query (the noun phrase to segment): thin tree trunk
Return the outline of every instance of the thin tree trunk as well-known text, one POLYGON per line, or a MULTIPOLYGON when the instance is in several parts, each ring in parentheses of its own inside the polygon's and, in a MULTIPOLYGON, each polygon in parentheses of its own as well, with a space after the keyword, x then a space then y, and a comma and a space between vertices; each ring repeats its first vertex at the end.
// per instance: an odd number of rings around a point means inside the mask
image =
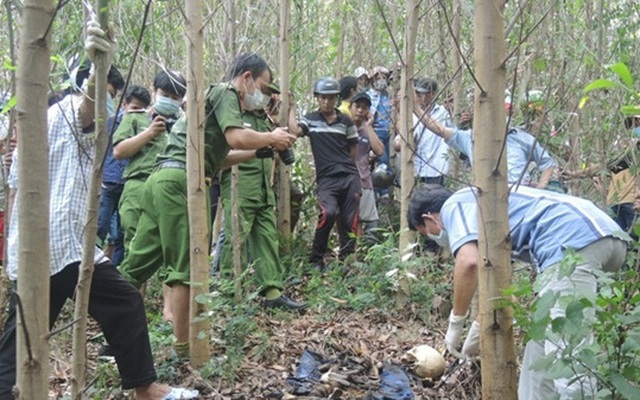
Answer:
POLYGON ((239 209, 238 200, 239 196, 238 185, 238 178, 239 172, 238 165, 234 165, 231 170, 231 206, 232 230, 231 235, 226 236, 232 241, 232 257, 234 277, 234 292, 236 302, 240 303, 243 297, 242 284, 242 264, 240 236, 239 209))
POLYGON ((336 5, 338 12, 337 18, 340 20, 341 32, 339 33, 338 42, 336 53, 334 76, 339 79, 345 74, 343 70, 344 58, 344 46, 345 36, 344 27, 346 26, 347 18, 347 11, 343 0, 337 0, 336 5))
MULTIPOLYGON (((76 322, 73 329, 73 360, 71 386, 72 398, 80 400, 84 391, 86 367, 86 330, 91 284, 94 269, 98 214, 103 163, 108 144, 108 139, 106 127, 108 117, 106 105, 107 93, 107 76, 109 67, 107 55, 101 52, 97 52, 95 58, 95 129, 96 135, 92 169, 87 196, 87 210, 83 243, 83 253, 76 291, 76 297, 74 315, 76 322)), ((99 0, 96 5, 98 21, 106 32, 108 24, 108 0, 99 0)))
MULTIPOLYGON (((4 200, 5 222, 2 233, 3 237, 3 251, 1 255, 3 262, 0 274, 0 309, 5 309, 9 298, 8 294, 9 282, 5 268, 7 260, 7 240, 9 228, 9 218, 10 210, 9 205, 10 191, 7 180, 9 170, 2 166, 1 170, 5 196, 4 200)), ((7 15, 7 24, 9 47, 10 59, 12 64, 16 65, 14 25, 12 5, 11 1, 5 1, 4 4, 7 15)), ((11 143, 13 136, 13 129, 15 122, 15 108, 9 111, 9 120, 7 136, 4 141, 4 148, 8 155, 11 151, 11 143)), ((11 96, 16 95, 17 91, 16 74, 15 70, 10 70, 11 84, 11 96)), ((4 326, 4 322, 5 318, 0 317, 0 326, 4 326)))
POLYGON ((198 299, 208 292, 209 265, 208 261, 209 229, 207 214, 207 197, 209 188, 206 184, 204 169, 204 83, 203 60, 203 24, 201 0, 186 0, 186 15, 187 83, 187 117, 188 123, 187 158, 187 191, 189 223, 190 261, 190 313, 189 336, 190 361, 193 366, 200 367, 209 360, 210 353, 209 344, 209 328, 207 319, 197 318, 206 311, 205 303, 198 299))
POLYGON ((49 195, 48 148, 42 144, 47 142, 47 97, 51 33, 50 24, 54 17, 53 2, 36 0, 25 0, 20 31, 19 62, 17 77, 17 119, 18 130, 23 133, 19 150, 18 170, 20 179, 17 197, 19 236, 18 274, 21 278, 18 288, 17 357, 17 399, 46 399, 48 395, 49 369, 49 345, 48 341, 50 277, 49 268, 49 195))
MULTIPOLYGON (((415 53, 415 47, 418 25, 420 0, 406 0, 407 20, 403 53, 403 61, 401 74, 399 131, 401 135, 405 135, 405 144, 401 154, 401 193, 400 197, 401 209, 400 215, 407 215, 409 200, 414 182, 414 174, 413 151, 414 147, 413 130, 413 90, 411 80, 413 76, 415 53)), ((401 256, 411 252, 411 246, 415 239, 415 235, 408 228, 408 222, 406 218, 400 218, 401 223, 400 230, 399 248, 401 256)))
POLYGON ((474 127, 475 142, 474 151, 474 168, 478 190, 479 258, 478 262, 480 319, 481 327, 480 345, 482 364, 482 396, 483 400, 500 399, 517 399, 516 363, 512 324, 513 314, 511 309, 500 304, 504 291, 511 284, 510 245, 507 207, 508 196, 506 154, 504 145, 506 128, 504 109, 504 93, 506 80, 505 65, 505 47, 503 15, 505 0, 477 0, 475 10, 475 54, 477 79, 480 87, 476 87, 474 127))
MULTIPOLYGON (((279 62, 280 66, 280 85, 281 95, 280 126, 286 126, 288 122, 289 97, 290 85, 289 86, 290 66, 290 31, 291 27, 290 22, 290 0, 280 0, 280 47, 280 58, 279 62)), ((277 163, 277 219, 278 228, 284 241, 280 246, 283 252, 290 253, 290 240, 292 228, 291 223, 290 188, 291 169, 281 161, 277 163)))
MULTIPOLYGON (((453 124, 458 124, 459 122, 455 115, 461 112, 462 100, 464 95, 464 91, 462 75, 462 65, 461 56, 457 48, 457 43, 460 43, 461 21, 462 7, 461 0, 453 0, 452 27, 451 50, 451 59, 453 75, 453 108, 452 106, 453 114, 451 116, 453 124)), ((452 169, 451 174, 455 179, 460 179, 461 175, 461 163, 455 152, 450 152, 452 169)))
POLYGON ((230 58, 234 56, 236 52, 236 0, 225 0, 224 7, 226 11, 226 17, 224 20, 224 37, 223 42, 226 46, 225 50, 228 51, 231 56, 230 58))

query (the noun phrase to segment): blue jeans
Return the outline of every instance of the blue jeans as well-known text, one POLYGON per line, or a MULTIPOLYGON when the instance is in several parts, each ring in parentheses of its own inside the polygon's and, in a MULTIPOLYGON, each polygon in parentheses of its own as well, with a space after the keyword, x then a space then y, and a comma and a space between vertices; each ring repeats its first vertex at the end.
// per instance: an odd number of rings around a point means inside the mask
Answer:
POLYGON ((109 239, 108 244, 114 246, 113 264, 117 266, 121 263, 124 256, 124 233, 120 223, 118 210, 118 206, 124 185, 115 183, 104 183, 101 192, 100 205, 98 219, 98 237, 104 241, 108 234, 109 239))
POLYGON ((380 130, 378 129, 374 130, 376 134, 384 146, 384 153, 379 157, 378 162, 383 163, 389 165, 390 153, 390 145, 389 128, 380 130))
MULTIPOLYGON (((374 131, 384 146, 384 151, 382 155, 380 155, 377 161, 379 164, 383 163, 389 166, 390 154, 390 144, 389 129, 387 128, 382 130, 378 129, 374 129, 374 131)), ((386 188, 375 188, 374 190, 377 197, 388 195, 390 189, 386 188)))

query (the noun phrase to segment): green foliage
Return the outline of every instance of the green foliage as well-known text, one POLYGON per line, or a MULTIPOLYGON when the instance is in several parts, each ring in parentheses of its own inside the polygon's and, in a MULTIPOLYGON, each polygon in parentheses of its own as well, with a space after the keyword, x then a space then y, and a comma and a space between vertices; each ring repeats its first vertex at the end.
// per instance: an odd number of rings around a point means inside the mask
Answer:
POLYGON ((94 400, 120 398, 124 398, 125 396, 120 386, 120 377, 116 365, 112 362, 99 362, 93 374, 91 382, 89 382, 83 398, 94 400))
POLYGON ((427 306, 436 294, 447 296, 451 288, 444 278, 449 272, 450 265, 443 268, 432 258, 415 256, 407 261, 402 261, 397 250, 397 234, 383 233, 383 242, 370 246, 360 245, 363 253, 362 260, 343 263, 336 261, 328 265, 325 274, 314 273, 308 282, 305 291, 311 307, 323 310, 324 318, 330 318, 333 312, 345 308, 360 312, 372 309, 391 312, 398 307, 407 304, 416 304, 415 317, 427 320, 432 310, 427 306))
MULTIPOLYGON (((240 302, 236 302, 234 295, 234 284, 233 280, 220 277, 215 280, 216 289, 207 295, 208 304, 207 308, 215 311, 209 314, 218 344, 223 351, 223 355, 216 357, 203 368, 203 376, 208 377, 218 376, 232 383, 235 379, 236 371, 241 367, 245 352, 246 338, 258 332, 259 328, 254 319, 258 311, 255 299, 259 293, 253 292, 241 298, 240 302)), ((242 278, 244 282, 249 271, 244 272, 242 278)), ((246 286, 243 291, 247 293, 246 286)))
MULTIPOLYGON (((610 78, 599 78, 592 81, 583 89, 584 93, 588 93, 594 90, 602 90, 617 89, 623 91, 626 95, 627 100, 634 105, 621 106, 620 111, 626 115, 634 115, 640 113, 640 107, 634 104, 640 99, 640 93, 635 90, 635 82, 629 69, 626 64, 619 62, 618 63, 606 66, 604 67, 614 75, 610 78)), ((585 95, 580 102, 580 107, 584 107, 589 97, 585 95)))
MULTIPOLYGON (((635 399, 640 388, 640 303, 640 276, 635 268, 611 274, 595 271, 598 285, 601 289, 595 298, 576 293, 561 297, 548 291, 529 303, 506 301, 505 305, 513 307, 516 324, 524 333, 525 341, 552 339, 554 343, 562 344, 557 350, 537 362, 534 368, 547 371, 549 378, 569 377, 584 373, 597 381, 599 389, 597 399, 635 399), (562 305, 566 315, 553 317, 550 310, 557 303, 562 305)), ((520 283, 506 291, 507 297, 514 296, 529 298, 535 293, 532 284, 520 283)), ((581 259, 574 253, 570 253, 563 259, 560 269, 560 276, 569 276, 581 259)))

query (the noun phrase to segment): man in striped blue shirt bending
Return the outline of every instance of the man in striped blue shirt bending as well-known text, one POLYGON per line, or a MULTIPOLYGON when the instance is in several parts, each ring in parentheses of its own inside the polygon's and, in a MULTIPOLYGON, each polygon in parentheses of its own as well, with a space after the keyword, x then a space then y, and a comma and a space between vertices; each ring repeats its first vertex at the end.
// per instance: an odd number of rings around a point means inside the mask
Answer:
MULTIPOLYGON (((629 238, 609 216, 589 201, 567 195, 520 186, 511 190, 508 203, 510 234, 513 251, 520 252, 528 248, 537 266, 538 276, 534 285, 539 297, 550 292, 559 297, 550 312, 552 319, 565 316, 565 309, 560 305, 581 295, 593 301, 597 291, 596 270, 614 271, 624 263, 629 238), (561 272, 560 263, 569 248, 576 252, 579 260, 572 273, 561 272)), ((457 355, 464 322, 478 282, 478 205, 475 191, 469 187, 454 193, 441 185, 426 185, 416 189, 411 198, 408 214, 409 227, 432 239, 442 246, 448 246, 455 257, 453 285, 453 307, 445 340, 446 345, 450 352, 457 355)), ((537 360, 565 348, 563 342, 554 339, 549 325, 545 341, 530 341, 526 345, 520 378, 518 394, 520 399, 567 399, 583 395, 579 398, 590 398, 597 390, 592 379, 578 373, 571 378, 550 379, 546 372, 533 367, 537 360)), ((462 350, 465 356, 478 355, 479 324, 474 321, 462 350)), ((582 345, 588 345, 592 338, 586 334, 582 345)), ((584 310, 587 317, 594 315, 592 310, 584 310)))

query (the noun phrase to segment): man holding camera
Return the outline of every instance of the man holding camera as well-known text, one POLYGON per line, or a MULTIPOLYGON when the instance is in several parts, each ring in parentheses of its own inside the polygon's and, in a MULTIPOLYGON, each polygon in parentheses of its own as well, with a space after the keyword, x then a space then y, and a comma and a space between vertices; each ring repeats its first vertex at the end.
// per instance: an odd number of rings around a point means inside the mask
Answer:
POLYGON ((153 84, 152 95, 154 99, 154 105, 148 113, 144 108, 128 109, 113 137, 114 147, 113 151, 115 159, 128 159, 129 162, 124 172, 125 185, 121 197, 119 208, 124 235, 125 259, 128 252, 129 245, 136 231, 141 212, 140 201, 143 186, 153 169, 156 157, 166 147, 168 134, 172 125, 182 114, 181 105, 186 92, 186 79, 178 73, 168 70, 162 70, 156 75, 153 84))
MULTIPOLYGON (((129 282, 139 287, 163 265, 168 269, 164 282, 171 287, 171 307, 173 316, 174 348, 179 356, 188 356, 190 273, 190 252, 187 189, 186 155, 187 149, 187 121, 184 115, 175 124, 171 131, 164 151, 158 155, 154 169, 144 186, 141 201, 141 214, 136 234, 130 244, 129 253, 120 268, 121 273, 129 282)), ((271 71, 265 60, 255 53, 238 54, 227 73, 225 82, 210 86, 205 93, 204 171, 208 181, 219 172, 231 148, 248 150, 269 146, 279 150, 288 149, 296 138, 281 127, 268 132, 260 132, 246 126, 241 114, 246 110, 252 111, 264 108, 265 88, 272 80, 271 71)))
MULTIPOLYGON (((290 310, 303 310, 307 305, 303 302, 296 302, 282 293, 284 272, 279 258, 278 233, 275 214, 275 194, 271 186, 272 166, 274 151, 270 146, 255 150, 231 150, 223 166, 220 187, 220 198, 223 206, 226 238, 221 250, 221 272, 226 275, 231 275, 233 254, 231 235, 233 231, 232 216, 231 191, 232 176, 230 166, 238 163, 238 200, 239 235, 243 266, 253 262, 256 282, 259 286, 259 291, 265 297, 264 306, 268 308, 280 308, 290 310)), ((253 111, 244 110, 242 117, 245 125, 259 132, 268 132, 273 128, 264 109, 274 97, 280 93, 279 88, 271 82, 264 90, 264 107, 253 111)), ((278 152, 281 161, 288 165, 295 161, 293 151, 288 149, 278 152)))
POLYGON ((320 213, 316 229, 310 261, 314 269, 322 271, 325 267, 324 256, 327 251, 330 232, 339 215, 343 222, 338 225, 340 240, 340 251, 339 258, 343 260, 355 251, 356 236, 361 192, 360 178, 356 164, 356 148, 359 138, 356 128, 350 117, 340 112, 336 107, 341 87, 335 78, 323 77, 314 84, 314 94, 319 105, 318 110, 305 115, 300 121, 296 121, 294 113, 289 112, 289 128, 293 134, 309 136, 315 163, 318 205, 320 213))

